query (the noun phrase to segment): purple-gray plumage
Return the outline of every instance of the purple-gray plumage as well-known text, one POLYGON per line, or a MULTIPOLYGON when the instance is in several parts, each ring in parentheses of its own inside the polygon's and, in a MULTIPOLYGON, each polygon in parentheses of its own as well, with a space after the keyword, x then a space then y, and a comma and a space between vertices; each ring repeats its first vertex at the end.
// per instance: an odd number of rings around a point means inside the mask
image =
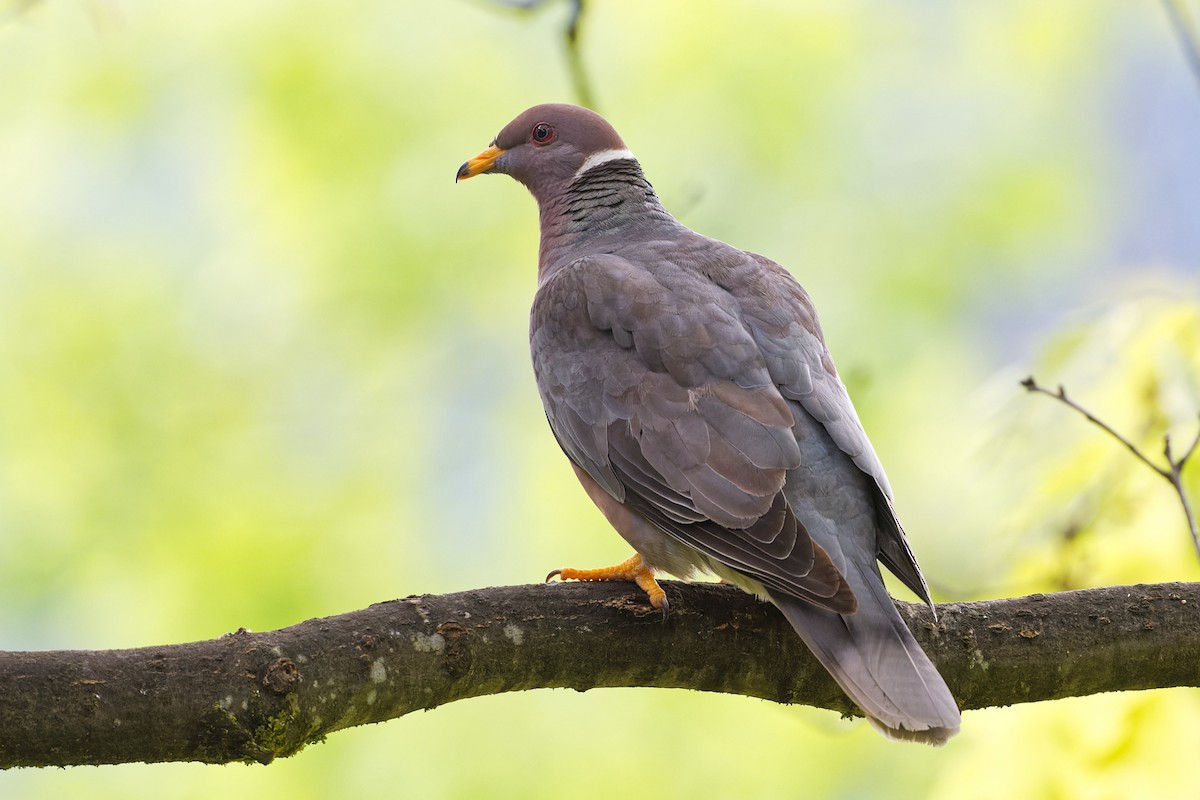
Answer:
POLYGON ((881 561, 928 604, 929 593, 894 511, 890 486, 825 346, 816 311, 804 290, 788 272, 768 259, 692 232, 674 219, 661 205, 639 164, 612 126, 588 109, 552 103, 529 109, 504 128, 489 147, 458 169, 458 180, 489 172, 508 174, 527 186, 539 205, 541 232, 537 290, 531 314, 530 333, 534 371, 551 428, 592 500, 639 555, 612 571, 557 570, 563 577, 636 579, 659 608, 666 603, 650 572, 659 569, 685 578, 699 570, 715 574, 775 604, 851 699, 882 732, 894 738, 942 744, 959 730, 959 709, 940 675, 907 629, 886 590, 876 562, 881 561))

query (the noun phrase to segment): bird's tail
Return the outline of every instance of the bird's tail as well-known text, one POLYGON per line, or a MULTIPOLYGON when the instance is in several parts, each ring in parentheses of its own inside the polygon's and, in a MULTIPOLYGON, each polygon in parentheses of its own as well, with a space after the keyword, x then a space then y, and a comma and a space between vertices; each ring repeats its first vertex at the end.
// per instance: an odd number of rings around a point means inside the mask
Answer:
POLYGON ((941 745, 959 731, 960 717, 958 707, 946 684, 902 620, 877 573, 865 574, 856 566, 850 566, 848 578, 858 600, 857 612, 844 616, 791 597, 772 594, 770 598, 853 702, 860 707, 874 727, 890 738, 941 745))

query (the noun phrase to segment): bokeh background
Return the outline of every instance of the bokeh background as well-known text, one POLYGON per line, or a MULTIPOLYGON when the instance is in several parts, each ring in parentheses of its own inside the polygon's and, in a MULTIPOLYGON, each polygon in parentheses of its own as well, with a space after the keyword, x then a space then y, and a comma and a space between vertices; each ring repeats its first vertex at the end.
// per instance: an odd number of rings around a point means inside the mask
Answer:
MULTIPOLYGON (((242 626, 261 631, 406 595, 536 581, 554 566, 608 564, 629 554, 582 494, 544 424, 525 348, 538 238, 533 200, 511 180, 485 177, 456 187, 452 173, 529 104, 576 99, 562 40, 569 4, 551 0, 527 13, 483 0, 151 3, 144 0, 7 1, 0 16, 0 649, 117 648, 210 638, 242 626)), ((1157 455, 1164 432, 1190 442, 1200 407, 1200 90, 1158 2, 884 3, 595 0, 587 5, 578 43, 596 103, 638 155, 665 203, 688 225, 787 264, 816 298, 834 354, 896 489, 900 512, 939 600, 974 599, 1106 584, 1200 579, 1177 500, 1168 486, 1068 409, 1017 386, 1028 373, 1071 394, 1157 455)), ((383 791, 418 798, 656 797, 1187 797, 1200 727, 1200 698, 1194 689, 1106 696, 966 714, 962 735, 940 751, 895 744, 826 712, 677 690, 542 691, 473 700, 335 736, 271 767, 160 764, 0 773, 0 798, 352 797, 383 791)), ((1200 469, 1191 468, 1188 489, 1200 497, 1200 469)))

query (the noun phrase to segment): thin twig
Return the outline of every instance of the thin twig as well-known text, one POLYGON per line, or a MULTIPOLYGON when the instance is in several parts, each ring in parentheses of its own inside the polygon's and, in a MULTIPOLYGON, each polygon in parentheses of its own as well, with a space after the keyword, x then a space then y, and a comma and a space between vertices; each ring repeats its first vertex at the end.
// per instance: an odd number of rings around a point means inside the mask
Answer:
POLYGON ((1187 461, 1197 449, 1200 444, 1200 431, 1198 431, 1197 435, 1183 456, 1176 462, 1180 470, 1182 470, 1186 464, 1187 461))
POLYGON ((1164 468, 1154 463, 1132 442, 1070 398, 1061 383, 1055 393, 1037 383, 1032 375, 1020 382, 1028 391, 1040 393, 1056 399, 1070 407, 1099 427, 1123 445, 1136 457, 1171 484, 1179 498, 1196 552, 1200 556, 1200 533, 1195 516, 1182 484, 1181 473, 1188 460, 1200 444, 1200 432, 1181 458, 1177 460, 1173 458, 1169 433, 1164 438, 1164 453, 1168 466, 1164 468))
POLYGON ((1200 553, 1200 534, 1194 513, 1188 501, 1182 485, 1181 473, 1186 463, 1200 443, 1200 430, 1197 435, 1183 455, 1177 460, 1172 459, 1170 435, 1164 436, 1164 454, 1171 467, 1171 472, 1168 479, 1179 495, 1195 547, 1200 553))
POLYGON ((1031 375, 1020 383, 1028 390, 1044 394, 1059 400, 1075 410, 1087 419, 1104 430, 1128 449, 1134 455, 1152 469, 1166 479, 1170 480, 1170 472, 1154 463, 1135 445, 1104 422, 1096 417, 1077 403, 1068 397, 1063 386, 1059 386, 1057 392, 1052 392, 1038 384, 1031 375))
POLYGON ((1163 0, 1163 4, 1177 37, 1181 44, 1187 61, 1196 80, 1200 83, 1200 35, 1188 8, 1185 0, 1163 0))

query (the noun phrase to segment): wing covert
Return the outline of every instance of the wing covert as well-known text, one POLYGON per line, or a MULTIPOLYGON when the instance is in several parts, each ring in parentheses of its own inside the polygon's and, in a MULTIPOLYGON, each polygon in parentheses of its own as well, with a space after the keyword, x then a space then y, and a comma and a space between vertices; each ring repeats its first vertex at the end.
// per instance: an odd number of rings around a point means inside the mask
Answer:
POLYGON ((837 596, 845 581, 788 508, 782 492, 787 472, 800 464, 791 408, 779 392, 754 339, 711 284, 671 273, 653 275, 614 255, 585 257, 557 271, 540 286, 531 314, 531 349, 535 373, 550 425, 566 454, 615 498, 631 506, 670 535, 774 589, 844 607, 854 599, 837 596))

